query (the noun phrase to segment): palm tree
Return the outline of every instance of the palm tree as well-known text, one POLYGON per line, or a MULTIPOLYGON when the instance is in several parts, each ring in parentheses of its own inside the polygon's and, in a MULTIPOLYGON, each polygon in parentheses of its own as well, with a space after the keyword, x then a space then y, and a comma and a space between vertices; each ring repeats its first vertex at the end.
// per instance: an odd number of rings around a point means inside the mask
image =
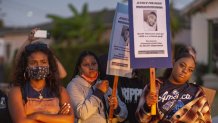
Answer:
POLYGON ((53 20, 53 27, 51 30, 51 32, 56 41, 68 42, 67 43, 68 45, 81 43, 88 44, 97 42, 100 38, 104 30, 103 24, 99 18, 100 17, 96 17, 94 21, 94 18, 89 14, 88 9, 88 5, 86 4, 85 3, 80 14, 75 8, 76 7, 71 4, 69 4, 69 7, 73 15, 72 16, 68 18, 64 18, 56 15, 49 15, 47 16, 53 20))

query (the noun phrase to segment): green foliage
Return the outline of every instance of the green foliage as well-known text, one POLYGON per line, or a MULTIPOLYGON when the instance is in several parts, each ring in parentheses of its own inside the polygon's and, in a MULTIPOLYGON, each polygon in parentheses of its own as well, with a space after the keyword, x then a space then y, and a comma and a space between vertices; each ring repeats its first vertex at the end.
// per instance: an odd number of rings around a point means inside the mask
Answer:
POLYGON ((183 17, 179 14, 179 11, 174 8, 174 0, 171 0, 170 3, 170 26, 173 39, 175 35, 182 27, 186 26, 185 25, 185 22, 183 21, 185 21, 183 17))
POLYGON ((57 44, 52 45, 52 49, 54 50, 55 54, 60 61, 62 63, 66 70, 68 74, 66 78, 63 80, 63 84, 66 86, 72 78, 74 68, 78 57, 83 50, 89 50, 97 54, 97 56, 99 56, 108 53, 108 48, 109 48, 108 44, 103 44, 95 43, 97 44, 87 45, 69 46, 62 46, 57 44))
POLYGON ((76 7, 71 4, 69 4, 69 7, 73 15, 72 16, 68 18, 64 18, 56 15, 48 15, 48 18, 51 18, 53 21, 53 26, 51 30, 50 30, 56 42, 57 41, 62 43, 66 42, 68 44, 67 45, 83 43, 84 44, 93 44, 100 40, 100 38, 105 29, 104 28, 103 22, 102 22, 100 17, 96 15, 94 17, 89 14, 88 9, 88 5, 86 4, 85 3, 80 14, 75 8, 76 7))

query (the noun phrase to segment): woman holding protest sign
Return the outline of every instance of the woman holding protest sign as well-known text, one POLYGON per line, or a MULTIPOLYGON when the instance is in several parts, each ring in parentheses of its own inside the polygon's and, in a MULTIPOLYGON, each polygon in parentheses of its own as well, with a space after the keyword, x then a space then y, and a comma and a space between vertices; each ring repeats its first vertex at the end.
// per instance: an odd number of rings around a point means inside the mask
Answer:
POLYGON ((175 58, 173 65, 173 67, 167 76, 160 80, 156 80, 156 93, 149 92, 149 85, 145 86, 143 94, 141 96, 138 107, 136 111, 136 116, 140 122, 146 123, 167 122, 171 123, 180 122, 200 123, 202 122, 211 123, 210 108, 207 99, 203 90, 197 85, 192 84, 188 82, 196 66, 196 54, 195 50, 191 47, 185 47, 181 48, 175 58), (157 115, 150 115, 151 105, 157 104, 157 115))
POLYGON ((108 112, 109 106, 113 106, 114 110, 114 115, 117 117, 119 121, 122 121, 126 119, 128 113, 126 107, 126 105, 118 98, 120 97, 114 97, 110 96, 112 91, 107 80, 101 80, 99 79, 100 75, 100 66, 99 61, 96 55, 93 53, 89 51, 85 51, 80 54, 80 55, 77 61, 74 72, 73 77, 74 77, 68 85, 67 90, 69 94, 71 99, 71 103, 73 106, 77 122, 82 123, 107 123, 108 121, 108 112))

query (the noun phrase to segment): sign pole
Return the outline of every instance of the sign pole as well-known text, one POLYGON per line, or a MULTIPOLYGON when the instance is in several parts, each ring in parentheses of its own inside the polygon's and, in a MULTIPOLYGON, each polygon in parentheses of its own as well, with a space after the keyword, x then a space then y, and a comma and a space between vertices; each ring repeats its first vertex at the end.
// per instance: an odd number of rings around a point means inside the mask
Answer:
MULTIPOLYGON (((116 97, 117 87, 118 83, 118 79, 119 77, 118 76, 114 76, 114 81, 113 86, 112 95, 110 96, 115 97, 116 97)), ((109 116, 109 123, 112 123, 113 116, 114 110, 113 108, 115 107, 111 106, 110 105, 109 116)))
MULTIPOLYGON (((155 68, 150 68, 150 92, 152 93, 156 93, 156 86, 155 77, 156 79, 155 74, 155 68)), ((153 104, 151 107, 151 115, 156 115, 156 104, 153 104)))

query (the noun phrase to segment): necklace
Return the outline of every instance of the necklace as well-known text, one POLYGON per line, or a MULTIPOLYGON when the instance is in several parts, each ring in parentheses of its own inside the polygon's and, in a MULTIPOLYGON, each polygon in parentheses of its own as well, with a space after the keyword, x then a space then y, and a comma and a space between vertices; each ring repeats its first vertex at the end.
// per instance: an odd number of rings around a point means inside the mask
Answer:
POLYGON ((40 91, 37 93, 39 93, 39 97, 37 98, 42 99, 43 99, 43 94, 42 96, 43 88, 40 93, 40 91))

